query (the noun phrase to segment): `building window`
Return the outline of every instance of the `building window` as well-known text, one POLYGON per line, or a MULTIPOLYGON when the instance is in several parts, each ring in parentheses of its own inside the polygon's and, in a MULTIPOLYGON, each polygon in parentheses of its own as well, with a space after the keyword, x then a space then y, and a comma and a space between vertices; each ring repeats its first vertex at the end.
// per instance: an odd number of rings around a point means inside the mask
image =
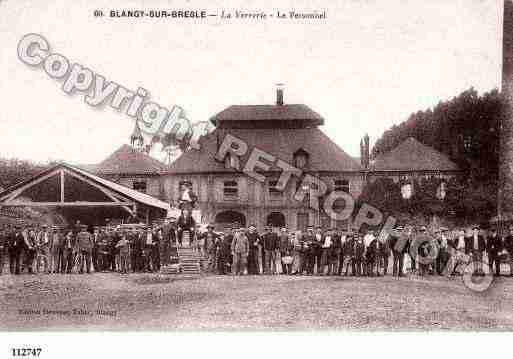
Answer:
POLYGON ((350 189, 350 185, 348 180, 343 179, 339 179, 334 181, 334 191, 343 192, 349 193, 350 189))
POLYGON ((237 198, 238 196, 238 184, 236 181, 230 180, 232 181, 224 181, 224 185, 223 190, 224 197, 229 198, 237 198))
POLYGON ((302 149, 301 149, 297 151, 296 151, 293 156, 294 166, 297 168, 302 169, 308 166, 308 153, 302 149))
POLYGON ((282 196, 283 192, 276 188, 278 181, 276 180, 272 180, 268 182, 269 194, 272 197, 278 197, 282 196))
POLYGON ((147 185, 146 181, 137 181, 133 182, 133 189, 143 193, 146 193, 147 189, 147 185))

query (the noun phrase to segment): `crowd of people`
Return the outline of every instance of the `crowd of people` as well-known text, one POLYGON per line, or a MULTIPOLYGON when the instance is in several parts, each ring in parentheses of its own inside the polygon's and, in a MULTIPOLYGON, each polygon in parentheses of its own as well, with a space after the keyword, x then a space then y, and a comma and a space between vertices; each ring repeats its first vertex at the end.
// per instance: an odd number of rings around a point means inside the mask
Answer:
POLYGON ((500 275, 500 263, 507 260, 510 265, 510 275, 513 275, 513 227, 510 234, 503 238, 499 237, 495 228, 482 231, 479 227, 454 229, 441 228, 433 233, 429 232, 425 226, 413 227, 398 227, 389 235, 381 235, 375 231, 344 231, 334 228, 324 230, 320 227, 315 228, 311 226, 303 233, 299 231, 288 231, 287 228, 266 227, 262 233, 258 233, 254 225, 244 229, 236 224, 223 233, 216 233, 212 225, 201 237, 198 244, 205 252, 208 258, 209 270, 221 274, 231 273, 235 275, 248 274, 332 275, 371 276, 381 276, 389 274, 396 276, 404 276, 406 272, 422 275, 461 275, 468 265, 472 266, 473 273, 482 276, 487 268, 491 274, 494 265, 494 275, 500 275), (483 268, 483 262, 490 267, 483 268))
POLYGON ((46 225, 5 225, 0 232, 0 275, 8 260, 10 274, 31 273, 85 273, 109 271, 116 271, 121 273, 136 272, 158 272, 162 263, 169 263, 171 256, 171 240, 175 235, 170 224, 147 226, 127 226, 93 227, 90 231, 86 225, 77 224, 68 228, 50 227, 46 225))
POLYGON ((214 225, 209 225, 203 233, 187 213, 176 221, 150 226, 135 225, 131 226, 90 227, 78 223, 68 228, 51 227, 46 225, 5 225, 0 231, 0 275, 8 261, 10 274, 31 273, 85 273, 111 271, 120 273, 139 272, 158 272, 162 266, 172 264, 177 257, 177 248, 188 245, 204 260, 206 272, 218 274, 247 275, 277 274, 298 275, 324 275, 379 276, 387 275, 402 276, 408 272, 420 275, 454 275, 462 273, 462 267, 472 264, 476 273, 484 273, 483 262, 489 267, 485 268, 497 275, 501 274, 501 262, 508 261, 510 265, 510 275, 513 275, 513 226, 508 235, 500 237, 494 227, 484 231, 477 227, 449 231, 446 227, 432 233, 424 227, 397 227, 392 234, 384 236, 374 231, 344 231, 335 228, 325 229, 310 226, 304 232, 269 226, 259 233, 254 225, 245 228, 238 224, 231 225, 219 232, 214 225))

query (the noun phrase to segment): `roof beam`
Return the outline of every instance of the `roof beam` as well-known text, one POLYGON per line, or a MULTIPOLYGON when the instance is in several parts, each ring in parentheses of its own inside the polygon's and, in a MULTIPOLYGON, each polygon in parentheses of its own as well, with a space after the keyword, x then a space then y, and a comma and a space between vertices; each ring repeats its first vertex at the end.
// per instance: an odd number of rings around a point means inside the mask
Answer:
POLYGON ((0 201, 10 201, 12 200, 26 190, 47 179, 52 177, 58 173, 60 171, 56 170, 55 170, 41 177, 29 182, 8 194, 0 198, 0 201))
MULTIPOLYGON (((113 192, 106 189, 102 186, 90 180, 84 176, 80 174, 77 174, 69 170, 66 169, 62 171, 65 172, 69 175, 85 182, 96 188, 102 192, 116 203, 125 203, 120 200, 121 197, 125 201, 124 197, 122 197, 116 193, 113 192)), ((136 213, 126 205, 122 207, 133 217, 136 217, 136 213)), ((129 205, 133 205, 133 202, 128 202, 132 204, 129 205)))
POLYGON ((132 202, 94 202, 79 201, 75 202, 9 202, 0 204, 0 207, 73 207, 82 206, 87 207, 87 206, 91 207, 120 206, 122 207, 127 206, 132 206, 135 204, 132 202))

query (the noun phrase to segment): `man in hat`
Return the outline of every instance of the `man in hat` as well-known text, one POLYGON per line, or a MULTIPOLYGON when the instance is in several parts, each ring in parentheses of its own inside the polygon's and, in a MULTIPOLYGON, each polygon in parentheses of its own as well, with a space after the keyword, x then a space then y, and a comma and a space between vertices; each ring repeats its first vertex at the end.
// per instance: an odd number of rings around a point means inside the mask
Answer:
POLYGON ((153 248, 156 244, 155 235, 152 230, 151 226, 147 226, 145 232, 143 236, 143 270, 148 272, 152 272, 156 269, 153 266, 154 263, 152 255, 153 255, 153 248))
POLYGON ((60 273, 60 266, 62 259, 62 253, 63 239, 59 230, 57 226, 53 226, 51 235, 50 236, 50 249, 49 247, 50 255, 50 271, 53 273, 60 273))
POLYGON ((94 226, 93 229, 92 239, 93 243, 92 256, 92 265, 95 272, 99 272, 98 259, 98 244, 100 240, 100 231, 99 226, 94 226))
POLYGON ((98 254, 97 263, 97 269, 94 269, 98 272, 101 272, 107 270, 110 264, 110 254, 109 241, 108 236, 106 232, 106 228, 101 228, 96 242, 97 248, 97 256, 98 254))
POLYGON ((162 265, 166 265, 170 264, 171 260, 171 247, 175 245, 176 241, 176 237, 175 233, 174 224, 170 219, 166 219, 162 227, 163 235, 163 242, 161 254, 162 258, 162 265))
POLYGON ((244 228, 240 227, 236 231, 231 244, 231 251, 233 259, 232 268, 232 275, 242 275, 246 274, 247 268, 247 259, 249 252, 249 242, 247 237, 244 232, 244 228))
POLYGON ((304 252, 304 264, 306 271, 308 275, 313 275, 314 273, 315 262, 316 254, 316 246, 315 244, 316 240, 314 231, 312 226, 308 225, 306 233, 303 238, 304 252))
POLYGON ((383 268, 383 275, 386 276, 388 271, 389 263, 389 259, 391 251, 390 244, 390 236, 379 235, 378 238, 378 274, 379 272, 379 267, 382 266, 383 268))
MULTIPOLYGON (((376 269, 376 276, 379 276, 379 247, 380 245, 376 237, 373 232, 370 232, 371 238, 371 242, 366 245, 365 256, 366 268, 366 272, 368 276, 374 276, 374 269, 376 269)), ((366 236, 367 238, 370 236, 366 236)))
POLYGON ((264 243, 265 263, 265 274, 276 274, 276 250, 278 246, 278 237, 276 233, 272 231, 270 227, 266 226, 264 231, 265 231, 262 237, 264 243))
POLYGON ((84 263, 86 268, 86 271, 89 275, 91 267, 91 258, 92 254, 93 242, 92 237, 90 233, 86 231, 88 227, 85 225, 80 225, 80 231, 77 235, 77 242, 79 259, 78 264, 79 262, 79 271, 82 275, 84 271, 84 263))
POLYGON ((23 251, 22 251, 25 262, 25 266, 29 274, 33 274, 33 266, 36 256, 36 237, 35 230, 34 226, 28 226, 22 231, 23 239, 23 251))
POLYGON ((231 246, 233 239, 233 226, 229 226, 227 229, 227 233, 220 238, 217 246, 218 258, 217 269, 219 274, 222 275, 227 274, 227 268, 231 260, 231 246))
POLYGON ((365 249, 366 249, 364 240, 360 233, 356 232, 355 235, 355 254, 354 259, 356 267, 356 275, 359 276, 366 275, 365 254, 365 249))
POLYGON ((448 236, 447 238, 448 229, 444 227, 441 227, 437 237, 438 249, 438 254, 436 260, 436 271, 438 275, 442 275, 445 268, 449 259, 448 246, 448 236))
POLYGON ((285 271, 283 267, 282 258, 288 255, 290 244, 288 231, 286 227, 282 227, 278 236, 278 247, 276 251, 276 263, 277 273, 280 274, 285 273, 285 271))
POLYGON ((311 247, 312 250, 315 258, 315 272, 319 275, 323 274, 323 270, 322 255, 323 251, 322 247, 324 242, 324 234, 321 226, 317 226, 315 232, 313 245, 311 247))
POLYGON ((346 277, 349 271, 349 266, 351 266, 352 272, 353 277, 356 269, 354 258, 355 243, 352 230, 343 235, 341 241, 342 244, 341 255, 339 273, 341 276, 343 272, 346 277), (343 270, 345 265, 345 271, 343 270))
POLYGON ((185 245, 189 247, 192 243, 195 230, 196 226, 196 223, 192 215, 191 209, 186 206, 183 210, 177 221, 177 225, 178 229, 177 228, 178 242, 180 247, 184 245, 184 239, 186 239, 185 245))
POLYGON ((43 272, 48 273, 50 272, 50 250, 51 234, 46 224, 42 224, 42 230, 36 233, 36 245, 37 253, 36 268, 36 272, 40 273, 40 264, 43 263, 43 272))
POLYGON ((330 268, 329 272, 333 275, 340 275, 341 271, 342 251, 342 236, 341 231, 337 228, 332 228, 332 247, 330 264, 330 268))
POLYGON ((201 234, 200 238, 203 243, 203 250, 206 255, 207 259, 207 266, 209 271, 215 272, 216 267, 215 263, 216 253, 216 243, 218 239, 218 235, 214 231, 214 225, 208 223, 207 227, 207 231, 205 233, 201 234))
POLYGON ((490 273, 494 273, 493 268, 495 264, 495 276, 500 276, 500 257, 499 255, 502 250, 502 243, 501 238, 498 236, 496 227, 492 227, 489 235, 487 239, 487 249, 490 273))
POLYGON ((325 234, 322 238, 321 251, 322 251, 321 258, 321 262, 320 271, 317 273, 320 275, 330 274, 330 263, 332 247, 333 243, 332 236, 332 230, 328 229, 325 234))
POLYGON ((124 274, 128 274, 129 268, 129 257, 130 259, 129 252, 129 240, 127 234, 128 234, 126 230, 120 230, 120 238, 118 242, 117 241, 116 246, 119 250, 119 264, 120 273, 124 274))
POLYGON ((257 231, 255 225, 251 224, 248 228, 248 231, 246 235, 248 239, 249 243, 248 268, 248 273, 254 275, 261 274, 262 270, 262 262, 260 237, 257 231))
POLYGON ((513 276, 513 226, 509 226, 509 233, 504 239, 504 249, 507 251, 509 259, 510 272, 510 276, 513 276))
POLYGON ((71 273, 74 265, 74 249, 76 245, 76 238, 73 233, 73 229, 69 227, 66 231, 63 237, 62 251, 61 272, 62 274, 67 273, 71 273))
MULTIPOLYGON (((392 251, 393 259, 393 276, 399 277, 403 276, 403 267, 404 255, 407 247, 406 243, 402 242, 398 235, 390 234, 390 239, 389 244, 392 251)), ((401 226, 396 226, 395 230, 400 233, 405 229, 401 226)))
POLYGON ((21 254, 23 250, 23 238, 20 225, 16 225, 15 230, 9 233, 7 239, 7 247, 9 258, 9 266, 11 274, 19 274, 20 272, 21 258, 21 254))
POLYGON ((482 270, 482 255, 486 248, 486 244, 484 238, 480 233, 480 229, 477 225, 473 226, 471 236, 467 237, 466 246, 466 252, 472 256, 472 260, 474 265, 474 273, 479 274, 479 275, 484 274, 482 270))

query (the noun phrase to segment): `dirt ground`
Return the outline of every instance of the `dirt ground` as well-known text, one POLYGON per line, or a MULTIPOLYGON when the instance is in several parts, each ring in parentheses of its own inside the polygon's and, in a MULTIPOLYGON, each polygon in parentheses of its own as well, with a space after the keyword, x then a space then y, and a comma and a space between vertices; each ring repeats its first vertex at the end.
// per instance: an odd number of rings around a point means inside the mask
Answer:
POLYGON ((513 278, 502 277, 496 280, 490 289, 483 293, 472 292, 464 286, 460 278, 423 277, 395 278, 389 276, 376 278, 287 276, 249 276, 243 277, 221 276, 183 277, 174 275, 97 273, 89 275, 0 275, 0 330, 183 330, 214 329, 218 330, 263 329, 297 330, 324 329, 378 330, 383 329, 405 330, 420 329, 426 330, 469 329, 477 330, 513 329, 513 278))

